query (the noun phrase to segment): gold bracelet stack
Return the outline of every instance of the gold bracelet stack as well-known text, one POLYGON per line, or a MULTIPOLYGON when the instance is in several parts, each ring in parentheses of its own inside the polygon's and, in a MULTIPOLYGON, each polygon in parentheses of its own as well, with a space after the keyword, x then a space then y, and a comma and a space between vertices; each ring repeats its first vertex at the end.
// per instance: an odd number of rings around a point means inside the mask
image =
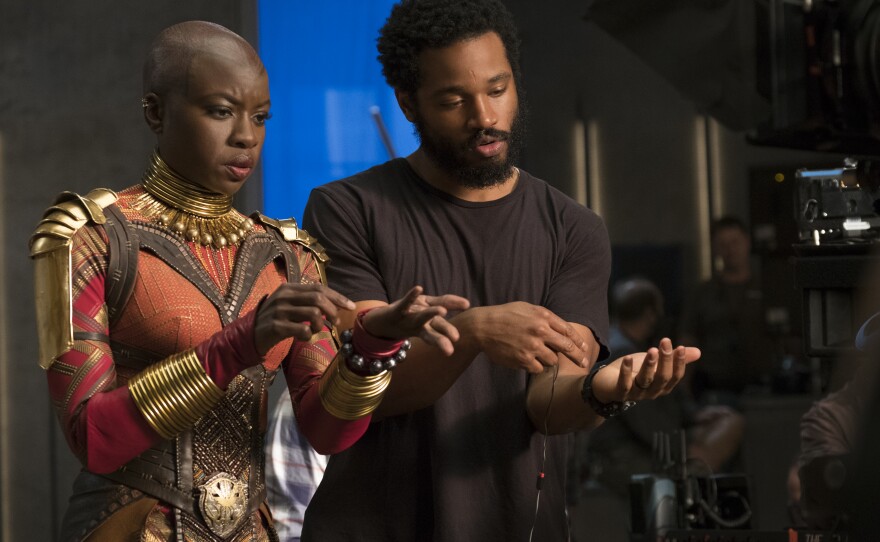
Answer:
POLYGON ((171 439, 191 427, 214 407, 224 395, 223 391, 209 378, 195 354, 194 350, 190 349, 181 353, 175 354, 147 368, 129 381, 129 389, 136 406, 151 426, 165 439, 171 439))
POLYGON ((338 353, 319 381, 319 393, 322 404, 327 411, 335 417, 344 420, 354 420, 370 414, 378 407, 391 380, 391 372, 387 370, 375 375, 363 376, 356 374, 349 369, 342 353, 338 353))

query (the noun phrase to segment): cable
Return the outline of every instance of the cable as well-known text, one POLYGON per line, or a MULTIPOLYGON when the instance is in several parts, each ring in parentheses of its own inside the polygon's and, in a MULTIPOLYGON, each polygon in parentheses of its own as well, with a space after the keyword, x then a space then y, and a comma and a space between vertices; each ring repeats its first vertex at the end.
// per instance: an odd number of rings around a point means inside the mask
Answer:
POLYGON ((548 423, 551 411, 552 403, 555 391, 555 387, 559 370, 559 365, 557 363, 551 385, 551 391, 544 419, 544 430, 542 444, 542 452, 541 469, 537 478, 537 491, 535 511, 532 525, 529 536, 529 542, 532 542, 534 532, 538 517, 542 487, 545 474, 544 470, 546 459, 546 451, 548 431, 548 423))
POLYGON ((730 520, 726 520, 719 515, 716 510, 720 496, 718 492, 717 480, 715 478, 713 470, 706 461, 698 458, 691 457, 686 461, 701 464, 708 470, 709 475, 705 477, 707 481, 706 488, 707 494, 705 499, 700 493, 699 483, 696 486, 698 492, 696 502, 704 512, 711 519, 719 526, 731 529, 738 528, 744 525, 750 520, 752 513, 747 499, 739 493, 735 491, 729 491, 722 494, 725 496, 733 496, 739 499, 745 512, 738 518, 730 520))

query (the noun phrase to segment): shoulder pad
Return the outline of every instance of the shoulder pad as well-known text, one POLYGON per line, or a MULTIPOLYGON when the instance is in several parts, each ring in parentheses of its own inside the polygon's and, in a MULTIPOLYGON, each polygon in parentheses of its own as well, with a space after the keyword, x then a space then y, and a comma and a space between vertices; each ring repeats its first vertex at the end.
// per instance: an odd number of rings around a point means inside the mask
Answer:
POLYGON ((103 225, 106 221, 103 209, 118 200, 116 194, 109 189, 95 189, 85 196, 67 192, 61 194, 56 200, 55 204, 46 211, 30 240, 30 254, 34 261, 34 275, 36 310, 40 351, 39 364, 44 369, 49 369, 57 357, 72 348, 74 344, 72 316, 71 257, 71 240, 76 231, 89 222, 103 225))
POLYGON ((320 262, 326 264, 330 260, 323 246, 312 236, 305 230, 298 228, 296 220, 292 218, 281 220, 272 219, 260 213, 255 213, 251 216, 255 221, 279 231, 282 235, 285 241, 298 244, 311 251, 320 262))
POLYGON ((76 231, 89 222, 97 224, 104 224, 106 220, 102 209, 112 204, 118 199, 116 193, 111 190, 103 188, 91 190, 85 197, 71 192, 64 192, 56 198, 55 204, 44 212, 43 217, 31 237, 29 243, 31 258, 68 245, 76 231))

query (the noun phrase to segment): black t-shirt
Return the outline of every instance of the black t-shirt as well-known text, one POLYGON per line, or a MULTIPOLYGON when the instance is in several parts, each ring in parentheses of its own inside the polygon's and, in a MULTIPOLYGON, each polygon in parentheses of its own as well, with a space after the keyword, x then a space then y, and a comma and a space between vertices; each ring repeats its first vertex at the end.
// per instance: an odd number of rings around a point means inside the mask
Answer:
MULTIPOLYGON (((492 202, 464 202, 432 187, 418 177, 403 158, 313 190, 305 212, 303 226, 325 246, 332 260, 328 272, 330 286, 356 301, 397 299, 418 283, 430 294, 452 293, 468 298, 474 307, 522 301, 547 307, 565 320, 588 326, 604 345, 608 329, 606 300, 610 258, 607 233, 600 217, 543 182, 522 171, 513 193, 492 202)), ((306 513, 303 539, 324 542, 348 540, 438 541, 527 540, 535 517, 536 477, 541 465, 542 438, 528 419, 525 402, 528 373, 497 366, 480 354, 444 395, 433 406, 372 424, 364 436, 351 448, 331 458, 321 484, 306 513)), ((534 540, 567 540, 564 492, 567 436, 548 437, 545 479, 534 540)))
POLYGON ((743 284, 726 284, 716 277, 701 284, 687 304, 681 323, 681 333, 695 341, 702 352, 701 360, 694 369, 694 392, 698 397, 710 391, 740 394, 748 384, 759 384, 768 378, 772 371, 774 350, 766 319, 762 288, 755 278, 743 284))

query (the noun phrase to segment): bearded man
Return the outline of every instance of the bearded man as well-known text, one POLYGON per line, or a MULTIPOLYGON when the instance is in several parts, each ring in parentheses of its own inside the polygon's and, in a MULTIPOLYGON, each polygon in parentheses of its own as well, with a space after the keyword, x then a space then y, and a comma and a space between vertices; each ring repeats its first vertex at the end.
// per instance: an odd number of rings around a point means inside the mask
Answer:
POLYGON ((698 354, 664 340, 646 353, 622 358, 589 372, 607 353, 608 321, 606 296, 610 265, 609 240, 600 217, 515 165, 524 127, 524 110, 519 93, 518 37, 510 15, 498 0, 405 0, 394 7, 378 39, 379 60, 404 114, 414 125, 422 143, 414 153, 312 191, 303 224, 321 238, 334 261, 328 271, 329 285, 357 303, 358 310, 388 304, 413 280, 429 289, 467 297, 472 307, 449 319, 461 334, 451 357, 422 341, 415 341, 361 441, 331 458, 321 484, 306 512, 303 540, 335 541, 350 540, 438 541, 527 540, 567 540, 564 487, 567 432, 593 426, 634 400, 652 398, 669 392, 698 354), (536 476, 543 482, 539 503, 536 476))

